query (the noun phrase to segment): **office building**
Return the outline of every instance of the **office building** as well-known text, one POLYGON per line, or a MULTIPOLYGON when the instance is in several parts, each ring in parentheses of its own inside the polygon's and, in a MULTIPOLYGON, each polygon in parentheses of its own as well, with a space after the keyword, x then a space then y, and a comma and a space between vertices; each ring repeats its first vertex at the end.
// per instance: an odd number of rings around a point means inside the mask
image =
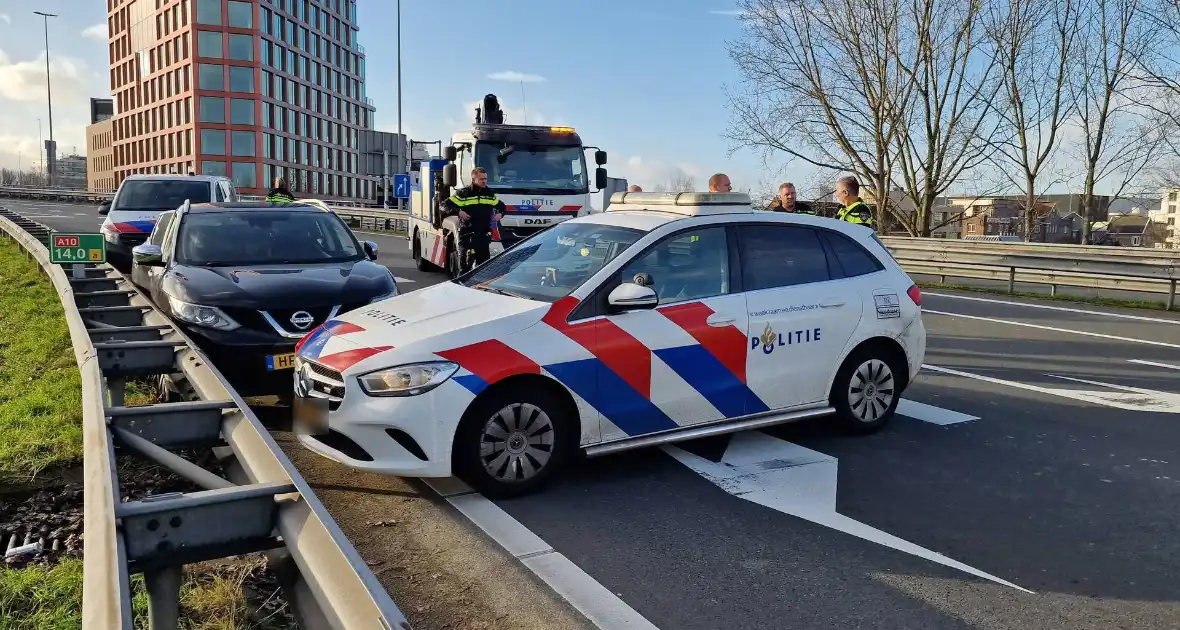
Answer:
POLYGON ((243 195, 265 195, 274 176, 285 176, 296 196, 346 200, 371 199, 375 180, 359 171, 358 131, 371 129, 374 109, 364 90, 364 52, 357 41, 356 0, 108 0, 112 91, 115 102, 112 132, 116 186, 129 173, 192 172, 229 175, 243 195))
POLYGON ((86 127, 86 189, 91 192, 113 192, 115 188, 114 179, 114 160, 112 146, 112 120, 114 112, 112 99, 90 98, 91 124, 86 127))

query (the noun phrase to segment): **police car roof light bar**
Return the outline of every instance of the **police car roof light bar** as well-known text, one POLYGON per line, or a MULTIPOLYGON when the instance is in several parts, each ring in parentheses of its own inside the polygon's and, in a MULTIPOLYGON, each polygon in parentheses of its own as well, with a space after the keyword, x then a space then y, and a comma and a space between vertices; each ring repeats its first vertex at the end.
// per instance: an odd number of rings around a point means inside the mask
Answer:
POLYGON ((753 203, 748 193, 723 193, 701 192, 665 193, 649 192, 617 192, 611 195, 610 204, 620 204, 658 206, 727 206, 741 205, 748 207, 753 203))

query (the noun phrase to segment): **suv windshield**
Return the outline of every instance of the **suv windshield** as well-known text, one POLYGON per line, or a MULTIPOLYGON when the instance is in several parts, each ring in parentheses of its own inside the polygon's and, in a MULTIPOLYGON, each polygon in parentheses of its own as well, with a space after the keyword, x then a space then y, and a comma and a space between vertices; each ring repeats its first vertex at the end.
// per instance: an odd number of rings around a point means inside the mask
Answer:
POLYGON ((642 237, 646 233, 635 229, 584 223, 563 222, 547 229, 524 241, 457 280, 465 286, 539 301, 554 302, 566 296, 642 237))
POLYGON ((125 181, 118 192, 113 210, 129 211, 138 210, 169 210, 179 208, 187 198, 193 204, 210 202, 212 185, 209 181, 161 180, 125 181))
POLYGON ((178 263, 196 266, 233 266, 279 264, 307 264, 358 261, 364 257, 359 244, 345 225, 332 213, 271 210, 234 210, 225 212, 198 213, 185 216, 177 234, 178 263))
POLYGON ((475 165, 485 169, 488 175, 488 187, 495 190, 506 191, 517 190, 540 194, 550 191, 561 193, 587 193, 589 189, 584 153, 581 147, 535 146, 516 144, 477 143, 475 153, 475 165), (507 148, 511 150, 502 163, 499 158, 501 150, 507 148))

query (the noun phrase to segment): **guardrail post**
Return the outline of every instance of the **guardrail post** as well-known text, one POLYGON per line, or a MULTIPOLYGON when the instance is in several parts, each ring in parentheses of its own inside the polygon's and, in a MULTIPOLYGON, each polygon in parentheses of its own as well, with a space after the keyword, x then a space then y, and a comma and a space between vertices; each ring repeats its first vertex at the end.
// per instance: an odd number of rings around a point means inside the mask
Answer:
POLYGON ((1009 295, 1014 294, 1015 290, 1015 285, 1016 267, 1009 267, 1008 292, 1009 295))
POLYGON ((1170 282, 1170 289, 1168 298, 1167 303, 1167 310, 1171 311, 1174 309, 1177 290, 1177 286, 1178 280, 1173 278, 1170 282))
POLYGON ((158 569, 146 571, 144 576, 149 598, 148 606, 149 626, 150 630, 177 630, 179 626, 180 593, 182 578, 182 567, 171 566, 158 569))

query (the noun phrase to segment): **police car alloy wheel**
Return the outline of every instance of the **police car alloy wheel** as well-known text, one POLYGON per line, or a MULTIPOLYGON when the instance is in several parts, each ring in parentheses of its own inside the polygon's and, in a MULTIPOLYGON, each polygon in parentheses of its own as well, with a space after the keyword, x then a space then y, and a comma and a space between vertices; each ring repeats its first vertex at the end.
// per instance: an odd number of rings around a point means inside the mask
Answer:
POLYGON ((478 490, 492 496, 503 497, 518 496, 534 492, 564 465, 571 450, 571 439, 576 430, 565 416, 566 410, 556 397, 545 391, 533 388, 509 387, 492 394, 469 412, 460 426, 453 451, 453 467, 458 475, 478 490))
POLYGON ((849 356, 840 369, 834 383, 830 402, 836 410, 836 414, 845 429, 858 433, 868 433, 880 429, 892 419, 900 398, 901 384, 897 376, 902 373, 893 356, 870 349, 862 349, 849 356))

